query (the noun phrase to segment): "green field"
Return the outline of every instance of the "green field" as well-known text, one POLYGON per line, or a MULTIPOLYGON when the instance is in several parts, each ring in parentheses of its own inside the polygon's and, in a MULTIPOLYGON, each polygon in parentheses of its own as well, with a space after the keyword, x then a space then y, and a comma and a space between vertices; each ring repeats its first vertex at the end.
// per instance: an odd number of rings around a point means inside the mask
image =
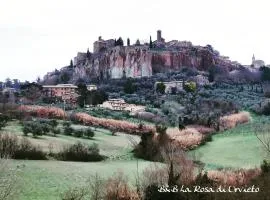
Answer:
MULTIPOLYGON (((33 144, 38 145, 45 151, 49 151, 49 146, 53 146, 55 152, 56 151, 60 150, 64 145, 73 144, 78 141, 88 144, 97 143, 99 146, 101 154, 109 157, 106 161, 98 162, 66 162, 50 160, 41 161, 19 160, 10 160, 10 167, 14 169, 17 168, 18 181, 17 200, 54 200, 59 198, 61 193, 71 188, 79 186, 84 186, 91 175, 95 175, 97 173, 104 177, 111 176, 114 172, 121 171, 128 176, 131 184, 134 183, 135 176, 137 169, 137 161, 131 153, 132 147, 130 140, 136 141, 140 140, 139 136, 129 136, 125 134, 117 134, 117 136, 112 136, 109 130, 103 129, 96 129, 94 139, 75 138, 71 136, 59 135, 57 137, 49 136, 42 136, 38 138, 27 137, 33 144)), ((10 133, 23 137, 23 133, 21 131, 21 125, 16 121, 11 121, 2 131, 10 133)), ((153 162, 138 160, 138 169, 140 173, 153 162)), ((85 126, 77 125, 72 125, 74 129, 86 128, 85 126)))
MULTIPOLYGON (((140 140, 139 136, 123 134, 119 133, 115 136, 112 136, 111 131, 104 129, 98 128, 94 131, 96 135, 91 139, 78 138, 70 136, 63 135, 61 134, 56 137, 44 135, 37 138, 30 137, 31 135, 27 137, 33 144, 38 145, 45 151, 49 151, 50 147, 53 147, 53 151, 59 151, 62 147, 66 145, 73 144, 79 141, 86 144, 90 144, 97 143, 100 149, 101 154, 109 157, 109 159, 115 159, 116 155, 118 160, 119 157, 130 157, 131 153, 130 153, 133 148, 132 145, 131 140, 134 141, 139 142, 140 140)), ((12 121, 2 130, 5 132, 12 133, 23 137, 22 128, 18 121, 12 121)), ((75 129, 84 129, 90 127, 79 125, 71 125, 75 129)), ((61 125, 58 126, 61 127, 61 125)))
MULTIPOLYGON (((75 187, 85 186, 91 175, 95 175, 97 173, 103 177, 111 176, 114 172, 121 171, 128 176, 131 184, 135 184, 135 178, 137 167, 137 160, 121 161, 115 161, 93 162, 84 163, 80 162, 72 162, 50 161, 25 161, 13 160, 10 164, 14 167, 18 167, 18 172, 19 177, 18 182, 18 191, 17 189, 18 197, 15 199, 22 200, 55 200, 59 198, 61 193, 75 187)), ((138 169, 140 173, 148 166, 152 164, 150 162, 139 160, 138 163, 138 169)))
POLYGON ((254 134, 254 125, 264 126, 270 122, 270 118, 265 116, 260 116, 252 115, 252 121, 246 124, 239 125, 233 129, 222 132, 214 135, 213 140, 198 148, 194 150, 189 152, 192 156, 206 164, 205 169, 229 168, 248 168, 259 167, 263 160, 267 155, 263 148, 261 144, 254 134))
MULTIPOLYGON (((59 199, 61 193, 71 188, 84 186, 92 175, 99 174, 104 177, 110 176, 115 172, 119 170, 124 172, 129 178, 131 184, 134 184, 135 175, 137 168, 137 161, 133 156, 131 152, 132 148, 131 140, 137 142, 141 139, 137 136, 129 136, 125 134, 118 134, 114 137, 109 130, 103 129, 96 129, 94 138, 90 139, 76 138, 71 136, 59 135, 57 137, 49 136, 42 136, 38 138, 26 137, 32 142, 37 145, 41 146, 43 150, 48 151, 50 150, 49 146, 53 146, 53 151, 57 151, 61 149, 63 145, 72 144, 78 141, 88 144, 96 143, 99 145, 101 154, 109 157, 106 161, 98 162, 65 162, 52 160, 46 161, 11 160, 10 164, 12 168, 17 168, 19 190, 17 190, 18 195, 17 200, 52 200, 59 199)), ((239 125, 235 128, 214 135, 212 141, 189 152, 192 157, 205 163, 205 169, 230 168, 252 168, 261 164, 262 160, 266 157, 266 153, 263 149, 260 143, 252 131, 255 124, 262 126, 269 124, 270 117, 252 115, 252 121, 246 124, 239 125)), ((17 121, 12 121, 2 131, 12 133, 23 137, 21 126, 17 121)), ((153 162, 138 160, 138 169, 140 173, 153 162)), ((86 128, 85 126, 77 125, 71 125, 76 129, 86 128)))

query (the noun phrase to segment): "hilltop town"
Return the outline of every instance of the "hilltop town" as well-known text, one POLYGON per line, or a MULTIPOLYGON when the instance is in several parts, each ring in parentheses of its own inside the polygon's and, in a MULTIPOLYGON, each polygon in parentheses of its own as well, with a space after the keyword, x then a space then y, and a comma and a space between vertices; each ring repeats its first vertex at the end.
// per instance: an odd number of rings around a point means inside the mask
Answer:
POLYGON ((161 30, 158 30, 156 40, 152 41, 151 37, 148 43, 141 44, 138 39, 135 44, 131 44, 129 38, 128 38, 125 46, 121 36, 118 40, 114 39, 110 39, 106 40, 99 36, 98 40, 93 43, 93 52, 90 52, 88 48, 87 52, 78 52, 77 56, 72 60, 70 65, 59 70, 61 71, 51 72, 44 76, 44 83, 55 83, 55 79, 56 75, 65 71, 69 83, 75 83, 80 79, 90 82, 94 80, 119 79, 128 77, 135 78, 152 76, 153 74, 180 70, 184 67, 196 68, 197 70, 208 71, 211 66, 218 66, 228 72, 238 68, 242 65, 235 61, 231 61, 228 56, 223 56, 210 45, 204 46, 194 45, 188 41, 182 41, 174 40, 166 42, 166 41, 162 36, 161 30))

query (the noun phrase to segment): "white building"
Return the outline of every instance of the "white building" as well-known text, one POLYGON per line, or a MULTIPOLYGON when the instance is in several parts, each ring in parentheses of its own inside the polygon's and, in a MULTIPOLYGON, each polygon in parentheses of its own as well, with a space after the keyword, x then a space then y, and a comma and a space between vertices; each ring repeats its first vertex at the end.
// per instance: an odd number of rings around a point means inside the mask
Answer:
POLYGON ((263 66, 265 66, 265 62, 262 60, 256 60, 254 55, 253 53, 252 62, 252 66, 257 69, 263 66))
POLYGON ((93 90, 97 90, 97 86, 95 85, 87 85, 87 90, 92 91, 93 90))
POLYGON ((102 102, 104 103, 98 106, 104 108, 105 108, 118 111, 127 111, 131 113, 133 113, 141 111, 145 111, 145 106, 137 105, 133 104, 129 104, 124 101, 124 99, 109 99, 108 101, 102 102))

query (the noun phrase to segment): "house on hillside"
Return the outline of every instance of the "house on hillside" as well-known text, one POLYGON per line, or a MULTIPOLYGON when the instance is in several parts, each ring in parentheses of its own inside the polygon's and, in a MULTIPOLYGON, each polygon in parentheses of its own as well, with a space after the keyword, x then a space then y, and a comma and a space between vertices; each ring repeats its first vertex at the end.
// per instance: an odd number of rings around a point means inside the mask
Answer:
POLYGON ((88 91, 97 90, 97 86, 95 85, 87 85, 87 89, 88 91))
POLYGON ((77 102, 78 95, 76 92, 77 86, 76 86, 72 84, 59 84, 57 85, 46 85, 42 86, 43 88, 42 93, 44 97, 57 97, 61 99, 63 101, 67 103, 74 104, 77 102))
POLYGON ((110 99, 107 101, 103 102, 103 104, 99 105, 99 107, 104 108, 105 108, 117 111, 127 111, 131 113, 133 113, 141 111, 145 111, 145 106, 138 105, 132 104, 130 104, 126 103, 124 99, 118 98, 120 99, 110 99))
POLYGON ((98 106, 104 108, 105 108, 113 110, 123 111, 126 107, 126 101, 125 103, 124 99, 110 99, 104 102, 102 102, 104 103, 98 106))

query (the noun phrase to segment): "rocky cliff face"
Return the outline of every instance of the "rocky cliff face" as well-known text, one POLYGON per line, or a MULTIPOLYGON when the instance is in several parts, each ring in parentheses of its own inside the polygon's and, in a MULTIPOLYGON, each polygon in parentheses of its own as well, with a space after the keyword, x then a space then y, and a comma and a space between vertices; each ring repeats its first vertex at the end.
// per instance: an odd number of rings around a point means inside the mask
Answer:
POLYGON ((74 78, 78 77, 83 78, 87 77, 104 79, 111 78, 116 79, 124 77, 135 77, 152 76, 152 53, 144 48, 140 47, 136 48, 126 47, 122 47, 118 46, 106 51, 89 55, 84 57, 86 58, 77 59, 75 63, 74 78))
MULTIPOLYGON (((211 48, 198 46, 174 47, 166 47, 149 49, 148 45, 142 45, 140 46, 118 46, 107 49, 103 49, 99 52, 95 53, 78 53, 74 60, 74 67, 72 70, 72 76, 69 82, 74 82, 81 78, 85 80, 98 79, 102 80, 105 79, 117 79, 125 77, 131 77, 135 78, 139 77, 150 76, 154 73, 173 71, 179 70, 184 67, 192 67, 201 70, 207 71, 212 65, 218 65, 228 72, 237 68, 240 64, 232 62, 226 58, 221 56, 211 48)), ((51 76, 47 74, 43 79, 47 79, 51 76)))

